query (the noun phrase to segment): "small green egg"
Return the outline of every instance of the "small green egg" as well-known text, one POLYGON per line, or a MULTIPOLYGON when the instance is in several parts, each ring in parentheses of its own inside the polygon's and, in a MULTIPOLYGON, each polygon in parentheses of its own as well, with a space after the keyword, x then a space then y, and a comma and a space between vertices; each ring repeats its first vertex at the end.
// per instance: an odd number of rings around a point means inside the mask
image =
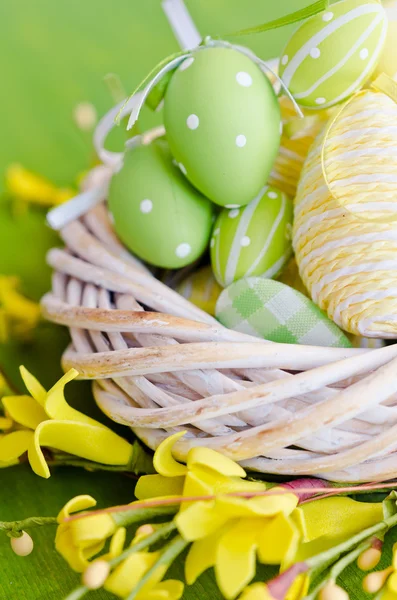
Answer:
POLYGON ((211 250, 211 261, 214 274, 219 283, 224 287, 244 277, 254 275, 263 275, 267 277, 276 277, 291 256, 292 250, 291 236, 293 213, 292 201, 282 192, 275 188, 267 186, 260 194, 245 207, 230 209, 223 209, 215 222, 210 244, 211 250))
POLYGON ((280 76, 296 100, 301 106, 314 109, 323 109, 334 105, 344 100, 360 89, 376 67, 386 39, 387 31, 387 17, 384 9, 378 0, 343 0, 332 5, 326 10, 306 20, 293 34, 282 53, 280 61, 280 76))
POLYGON ((186 266, 197 259, 206 249, 211 231, 213 210, 210 201, 199 193, 183 176, 173 160, 166 141, 162 140, 146 145, 141 145, 128 151, 125 156, 123 167, 111 180, 108 199, 109 208, 114 219, 115 231, 127 247, 140 258, 149 263, 159 267, 174 269, 186 266))
POLYGON ((182 171, 192 184, 215 203, 223 206, 234 207, 248 204, 266 183, 279 147, 281 122, 279 105, 269 79, 251 59, 240 52, 227 48, 205 47, 196 51, 180 65, 169 82, 165 96, 164 121, 171 150, 182 171))
POLYGON ((311 300, 292 288, 280 282, 262 277, 248 277, 232 284, 221 293, 216 304, 216 317, 225 327, 274 342, 333 347, 351 347, 350 341, 338 326, 325 315, 311 300))

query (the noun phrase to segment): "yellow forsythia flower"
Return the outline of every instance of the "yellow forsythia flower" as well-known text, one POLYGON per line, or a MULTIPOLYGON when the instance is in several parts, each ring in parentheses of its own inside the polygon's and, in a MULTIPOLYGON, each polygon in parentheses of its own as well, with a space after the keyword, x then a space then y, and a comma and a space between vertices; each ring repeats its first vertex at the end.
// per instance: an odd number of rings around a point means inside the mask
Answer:
MULTIPOLYGON (((133 553, 128 557, 114 569, 107 579, 104 585, 105 589, 121 598, 127 598, 131 592, 154 565, 161 555, 160 551, 155 552, 141 551, 133 553)), ((171 580, 161 581, 168 568, 168 564, 164 564, 155 569, 153 573, 139 591, 134 599, 139 600, 179 600, 183 594, 184 586, 182 582, 177 580, 171 580)), ((149 534, 142 534, 138 531, 131 543, 131 547, 149 534)))
POLYGON ((11 335, 20 338, 26 338, 37 325, 40 318, 40 309, 39 305, 23 296, 18 290, 19 281, 17 277, 4 276, 0 276, 0 343, 5 343, 11 335))
MULTIPOLYGON (((117 526, 111 515, 106 513, 90 515, 88 512, 83 518, 68 522, 64 522, 73 513, 87 509, 96 505, 95 499, 87 495, 82 495, 71 499, 63 508, 58 516, 58 521, 59 525, 56 533, 55 546, 57 550, 69 564, 73 570, 80 572, 84 571, 89 564, 89 560, 99 553, 103 548, 107 539, 117 533, 117 526)), ((118 554, 113 551, 113 554, 118 554)))
POLYGON ((77 194, 74 190, 67 188, 58 188, 44 178, 26 169, 19 164, 11 164, 6 171, 6 189, 13 199, 23 203, 31 203, 46 206, 52 206, 63 203, 77 194))
POLYGON ((255 583, 254 585, 248 586, 240 596, 239 600, 275 600, 269 591, 265 583, 255 583))
POLYGON ((64 386, 78 376, 78 372, 72 368, 47 392, 35 378, 22 366, 21 374, 27 388, 31 395, 9 396, 2 399, 7 416, 15 422, 19 428, 0 438, 0 462, 15 461, 27 451, 30 464, 35 473, 45 478, 51 475, 41 447, 46 446, 88 460, 108 465, 128 465, 132 455, 132 445, 107 427, 69 406, 64 396, 64 386))
POLYGON ((188 584, 192 584, 207 568, 214 567, 218 586, 227 599, 235 598, 255 576, 256 558, 267 564, 279 564, 292 561, 302 534, 300 512, 297 508, 298 496, 274 487, 270 494, 247 498, 230 495, 240 492, 265 492, 266 483, 247 481, 244 469, 232 460, 209 448, 197 447, 189 449, 186 466, 177 462, 173 456, 173 446, 185 433, 180 432, 164 440, 155 453, 154 462, 158 475, 143 476, 139 481, 135 492, 138 498, 180 494, 187 498, 215 495, 214 499, 181 502, 181 507, 175 519, 179 532, 186 541, 192 542, 185 564, 185 575, 188 584))

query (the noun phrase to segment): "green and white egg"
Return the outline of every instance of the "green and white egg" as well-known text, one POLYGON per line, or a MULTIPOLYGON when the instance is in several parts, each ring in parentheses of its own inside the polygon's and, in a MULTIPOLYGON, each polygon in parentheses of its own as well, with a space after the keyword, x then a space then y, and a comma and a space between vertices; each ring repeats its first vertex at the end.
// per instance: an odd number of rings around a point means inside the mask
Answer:
POLYGON ((222 206, 233 207, 245 205, 257 195, 267 180, 279 147, 281 122, 279 104, 269 79, 249 57, 233 49, 211 47, 197 50, 181 64, 172 77, 166 90, 164 108, 164 121, 170 148, 182 171, 192 184, 215 203, 222 206))
POLYGON ((396 49, 397 31, 397 0, 384 0, 383 4, 388 20, 388 31, 385 44, 384 46, 373 77, 375 77, 383 73, 385 73, 392 78, 397 81, 397 53, 396 49))
POLYGON ((224 326, 237 331, 275 342, 334 347, 350 347, 351 343, 342 331, 311 300, 292 288, 280 282, 262 277, 250 277, 234 283, 224 290, 219 297, 216 306, 216 317, 224 326))
POLYGON ((165 141, 161 140, 148 145, 141 145, 128 151, 125 156, 123 168, 111 179, 108 200, 109 208, 113 216, 115 231, 127 247, 140 258, 149 263, 159 267, 174 269, 185 266, 196 260, 204 251, 208 245, 212 224, 213 207, 209 200, 202 195, 184 178, 179 169, 173 162, 172 156, 165 141))
POLYGON ((219 283, 224 287, 244 277, 256 275, 263 275, 270 278, 277 276, 292 254, 291 232, 292 228, 293 212, 292 201, 283 193, 275 188, 267 186, 260 194, 245 207, 230 209, 223 209, 215 222, 210 244, 211 250, 211 262, 214 274, 219 283))
POLYGON ((332 5, 326 10, 306 20, 293 34, 282 53, 280 61, 280 76, 296 100, 301 106, 314 109, 323 109, 334 105, 347 98, 360 88, 371 75, 377 65, 387 34, 387 19, 385 11, 378 0, 343 0, 332 5))

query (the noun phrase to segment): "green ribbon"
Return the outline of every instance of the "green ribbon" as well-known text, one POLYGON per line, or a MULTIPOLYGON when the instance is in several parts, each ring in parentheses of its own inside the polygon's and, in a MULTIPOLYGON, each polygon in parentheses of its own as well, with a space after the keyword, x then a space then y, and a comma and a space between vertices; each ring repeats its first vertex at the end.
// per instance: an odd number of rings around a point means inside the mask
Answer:
POLYGON ((329 0, 317 0, 317 1, 299 10, 272 21, 264 23, 260 25, 230 33, 222 35, 222 37, 239 36, 260 33, 295 23, 315 15, 327 9, 329 4, 329 0))

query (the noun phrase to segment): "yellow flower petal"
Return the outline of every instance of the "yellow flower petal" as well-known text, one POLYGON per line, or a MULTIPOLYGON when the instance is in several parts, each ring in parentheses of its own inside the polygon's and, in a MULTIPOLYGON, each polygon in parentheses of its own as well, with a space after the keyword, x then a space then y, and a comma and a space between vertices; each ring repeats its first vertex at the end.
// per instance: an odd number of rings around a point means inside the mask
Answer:
POLYGON ((16 198, 23 201, 36 203, 41 205, 50 206, 61 202, 72 197, 76 194, 71 190, 67 190, 59 189, 52 184, 46 179, 26 169, 19 164, 16 163, 9 166, 6 172, 6 187, 9 193, 16 198))
POLYGON ((218 530, 216 533, 196 541, 191 545, 185 561, 185 577, 188 585, 192 585, 201 574, 209 568, 214 566, 216 561, 217 544, 220 538, 220 533, 218 530))
POLYGON ((110 514, 106 513, 99 514, 87 515, 82 518, 68 522, 68 526, 71 532, 76 545, 84 549, 102 540, 104 540, 112 536, 116 529, 116 524, 110 514))
POLYGON ((49 417, 54 420, 65 421, 72 421, 89 424, 107 429, 107 427, 70 406, 66 401, 64 394, 65 385, 77 377, 79 373, 74 369, 70 369, 47 393, 44 403, 44 408, 48 416, 49 417))
POLYGON ((283 513, 280 513, 264 525, 260 530, 258 537, 258 557, 261 562, 267 564, 278 564, 285 563, 289 564, 295 555, 300 537, 298 529, 291 519, 283 513))
POLYGON ((12 419, 5 417, 0 417, 0 429, 4 431, 12 428, 13 427, 13 423, 12 419))
POLYGON ((185 496, 215 495, 224 494, 230 494, 234 492, 241 492, 266 491, 266 483, 249 481, 236 477, 227 477, 209 469, 196 465, 186 476, 183 494, 185 496))
POLYGON ((256 541, 259 527, 261 522, 260 519, 240 519, 237 523, 232 526, 220 539, 217 546, 217 551, 215 567, 215 573, 218 586, 220 590, 227 600, 235 598, 247 585, 251 581, 255 574, 256 568, 256 541))
POLYGON ((256 583, 246 588, 238 600, 274 600, 268 590, 266 584, 262 583, 256 583))
POLYGON ((39 404, 43 406, 44 404, 47 392, 44 388, 38 381, 24 366, 20 366, 20 373, 24 383, 27 389, 31 395, 39 404))
POLYGON ((187 470, 186 466, 178 462, 173 458, 172 449, 175 444, 180 438, 184 436, 186 432, 182 431, 168 437, 160 444, 155 453, 153 463, 156 470, 161 476, 170 477, 182 476, 186 474, 187 470))
MULTIPOLYGON (((72 534, 70 530, 67 526, 60 526, 57 531, 55 539, 55 548, 67 562, 74 571, 79 572, 83 572, 88 566, 88 557, 85 556, 82 549, 75 546, 72 534)), ((98 547, 96 553, 100 552, 103 546, 102 542, 102 547, 98 547)))
POLYGON ((126 536, 126 528, 120 526, 115 532, 112 537, 110 543, 108 557, 109 555, 109 559, 119 556, 123 550, 125 542, 126 536))
POLYGON ((104 464, 117 465, 127 465, 131 457, 132 447, 128 442, 109 429, 76 422, 62 421, 45 421, 38 426, 28 450, 28 457, 32 468, 35 473, 45 478, 51 475, 40 446, 50 447, 85 459, 104 464))
POLYGON ((139 552, 129 556, 129 557, 114 569, 107 579, 104 585, 105 589, 124 599, 138 583, 146 573, 155 563, 159 556, 158 552, 149 553, 147 552, 139 552))
POLYGON ((0 461, 3 462, 16 461, 20 456, 26 452, 33 438, 33 432, 26 430, 20 430, 5 435, 0 438, 0 461))
POLYGON ((246 474, 243 468, 235 462, 229 458, 212 449, 204 447, 194 447, 189 450, 187 457, 187 465, 188 469, 192 469, 197 465, 203 466, 215 471, 225 476, 235 476, 244 478, 246 474))
POLYGON ((382 503, 375 503, 359 502, 347 497, 333 497, 306 503, 301 508, 305 519, 307 530, 307 542, 323 536, 330 536, 333 538, 340 535, 348 537, 379 522, 383 519, 383 512, 382 503))
POLYGON ((269 495, 259 496, 248 499, 235 496, 218 496, 216 503, 219 511, 231 517, 255 516, 272 517, 280 513, 289 514, 295 507, 298 501, 297 497, 293 494, 281 494, 279 495, 269 495))
POLYGON ((178 580, 167 580, 156 584, 153 588, 142 595, 143 594, 139 593, 136 600, 178 600, 183 596, 184 586, 182 582, 178 580))
POLYGON ((4 397, 2 401, 7 412, 14 421, 26 427, 34 430, 41 422, 47 419, 47 416, 42 407, 38 404, 36 400, 30 396, 12 396, 4 397))
POLYGON ((306 572, 302 574, 298 575, 289 589, 285 597, 285 600, 300 600, 304 599, 307 595, 309 589, 310 581, 309 577, 306 572))
POLYGON ((397 594, 397 573, 395 570, 389 577, 387 581, 387 586, 390 591, 396 594, 397 594))
POLYGON ((178 530, 186 541, 192 541, 197 540, 212 534, 224 524, 228 518, 228 515, 223 514, 215 508, 215 501, 197 501, 191 503, 187 508, 176 515, 175 520, 178 530))
POLYGON ((393 552, 392 565, 395 570, 397 570, 397 542, 393 544, 392 551, 393 552))
POLYGON ((171 478, 160 475, 145 475, 140 477, 136 485, 134 494, 136 498, 140 500, 158 497, 165 497, 174 495, 179 496, 183 494, 184 477, 177 477, 171 478))
POLYGON ((73 498, 67 502, 59 513, 57 519, 58 523, 62 523, 64 520, 69 518, 71 514, 96 506, 97 502, 92 496, 88 495, 80 495, 73 498))

